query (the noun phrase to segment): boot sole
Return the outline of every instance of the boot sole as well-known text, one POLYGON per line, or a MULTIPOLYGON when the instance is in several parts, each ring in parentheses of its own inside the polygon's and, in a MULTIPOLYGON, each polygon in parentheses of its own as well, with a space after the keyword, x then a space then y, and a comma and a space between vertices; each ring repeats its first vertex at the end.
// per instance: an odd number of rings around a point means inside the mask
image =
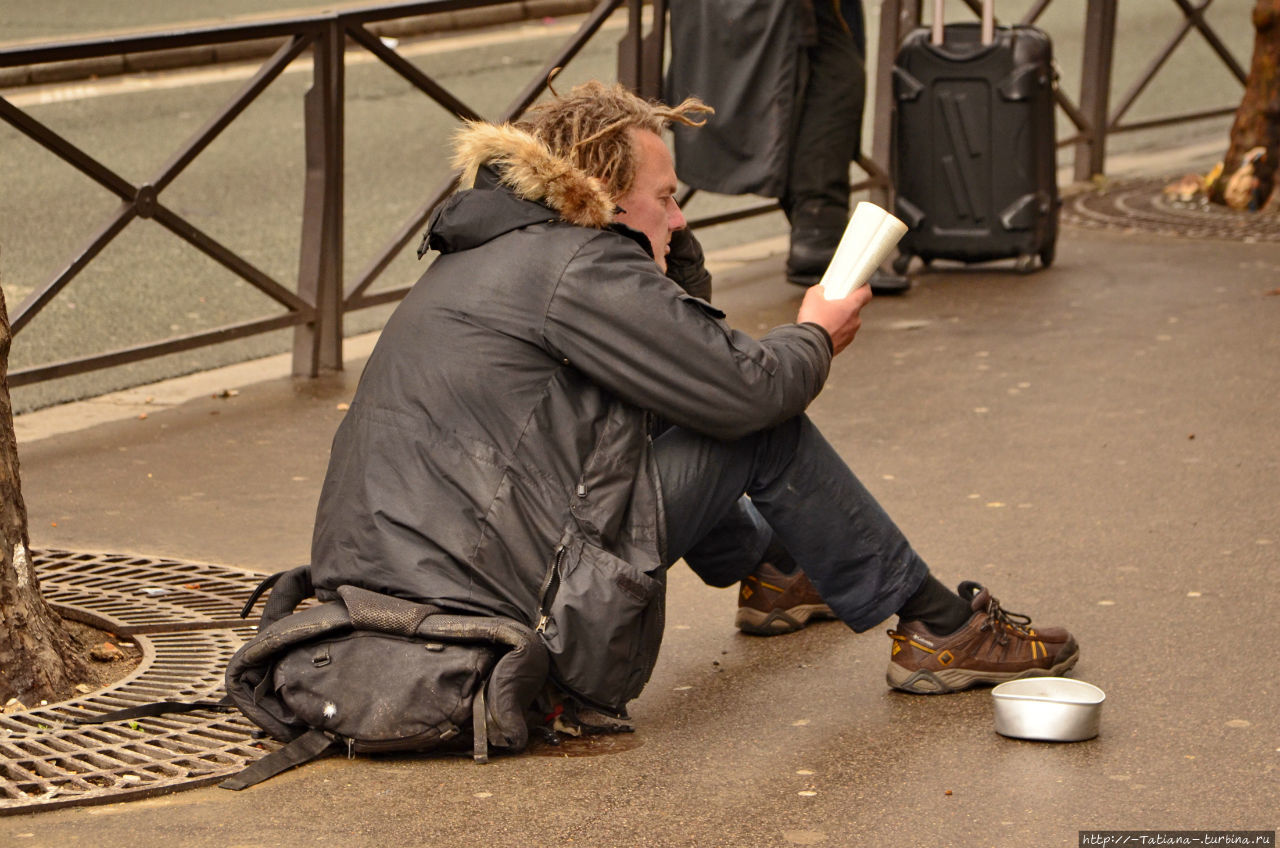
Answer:
POLYGON ((821 274, 798 274, 786 273, 786 281, 791 284, 807 288, 817 285, 821 280, 821 274))
POLYGON ((736 611, 735 626, 744 633, 761 636, 772 636, 795 632, 806 627, 813 620, 832 620, 837 618, 829 606, 821 604, 801 605, 785 609, 774 609, 767 613, 747 607, 741 607, 736 611))
POLYGON ((946 669, 933 672, 922 669, 911 671, 893 662, 889 663, 886 678, 888 685, 895 689, 915 694, 948 694, 983 685, 994 685, 1012 680, 1034 677, 1051 677, 1060 676, 1075 666, 1079 656, 1078 646, 1075 651, 1048 669, 1032 668, 1017 672, 1004 673, 961 669, 946 669))

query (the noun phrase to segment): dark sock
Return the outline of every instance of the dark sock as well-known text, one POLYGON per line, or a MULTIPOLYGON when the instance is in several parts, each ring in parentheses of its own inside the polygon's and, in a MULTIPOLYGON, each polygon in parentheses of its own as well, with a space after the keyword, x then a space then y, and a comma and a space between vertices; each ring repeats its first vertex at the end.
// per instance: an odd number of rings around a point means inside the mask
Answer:
POLYGON ((785 547, 775 535, 769 543, 761 557, 761 562, 769 562, 779 571, 785 574, 792 574, 797 569, 798 565, 785 547))
POLYGON ((904 621, 921 621, 936 635, 949 635, 964 625, 973 614, 970 604, 945 586, 930 573, 898 612, 899 618, 904 621))

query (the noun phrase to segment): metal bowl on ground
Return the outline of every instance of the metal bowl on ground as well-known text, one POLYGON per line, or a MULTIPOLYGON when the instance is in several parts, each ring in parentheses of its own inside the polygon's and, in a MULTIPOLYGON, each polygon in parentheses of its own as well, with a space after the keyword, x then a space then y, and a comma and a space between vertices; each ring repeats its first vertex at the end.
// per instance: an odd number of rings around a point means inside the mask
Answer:
POLYGON ((1103 690, 1089 683, 1064 677, 1034 677, 1009 681, 992 688, 996 732, 1004 736, 1032 740, 1070 742, 1090 739, 1098 735, 1102 706, 1106 696, 1103 690))

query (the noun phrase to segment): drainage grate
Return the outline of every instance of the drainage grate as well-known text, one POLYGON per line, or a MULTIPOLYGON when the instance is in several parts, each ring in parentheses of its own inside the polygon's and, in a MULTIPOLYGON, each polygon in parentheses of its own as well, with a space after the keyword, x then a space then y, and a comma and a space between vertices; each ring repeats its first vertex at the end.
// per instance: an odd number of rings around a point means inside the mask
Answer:
POLYGON ((253 739, 254 726, 237 713, 206 711, 98 725, 75 725, 74 720, 156 701, 218 700, 224 695, 223 672, 229 658, 255 630, 239 617, 239 609, 263 575, 216 566, 142 557, 43 551, 33 552, 43 596, 63 614, 134 639, 144 654, 134 674, 97 693, 21 713, 0 717, 0 815, 66 806, 119 801, 205 785, 243 769, 275 744, 253 739))
POLYGON ((1176 177, 1138 179, 1108 183, 1100 189, 1085 190, 1063 198, 1062 222, 1081 227, 1138 231, 1196 239, 1211 239, 1250 242, 1280 242, 1280 212, 1244 212, 1209 203, 1201 198, 1186 203, 1165 195, 1163 188, 1176 181, 1176 177))
POLYGON ((128 634, 244 625, 239 615, 242 605, 263 576, 211 565, 133 556, 46 551, 33 553, 44 597, 64 614, 75 618, 77 613, 114 618, 128 634))

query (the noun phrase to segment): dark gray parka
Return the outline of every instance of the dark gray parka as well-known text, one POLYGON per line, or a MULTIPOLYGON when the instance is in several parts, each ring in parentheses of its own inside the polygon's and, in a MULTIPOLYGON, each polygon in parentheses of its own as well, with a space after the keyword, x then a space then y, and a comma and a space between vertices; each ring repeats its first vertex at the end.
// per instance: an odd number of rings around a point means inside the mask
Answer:
POLYGON ((649 439, 654 416, 718 439, 732 439, 779 423, 805 410, 827 377, 831 356, 829 337, 816 325, 784 325, 757 341, 728 327, 719 311, 661 274, 642 235, 608 222, 614 206, 597 184, 518 129, 488 127, 473 152, 479 183, 444 202, 430 221, 429 245, 441 253, 388 321, 362 375, 354 400, 335 437, 313 537, 313 578, 322 598, 344 583, 465 612, 508 617, 537 628, 550 650, 555 682, 589 704, 620 714, 648 680, 661 641, 665 587, 664 513, 649 439))

